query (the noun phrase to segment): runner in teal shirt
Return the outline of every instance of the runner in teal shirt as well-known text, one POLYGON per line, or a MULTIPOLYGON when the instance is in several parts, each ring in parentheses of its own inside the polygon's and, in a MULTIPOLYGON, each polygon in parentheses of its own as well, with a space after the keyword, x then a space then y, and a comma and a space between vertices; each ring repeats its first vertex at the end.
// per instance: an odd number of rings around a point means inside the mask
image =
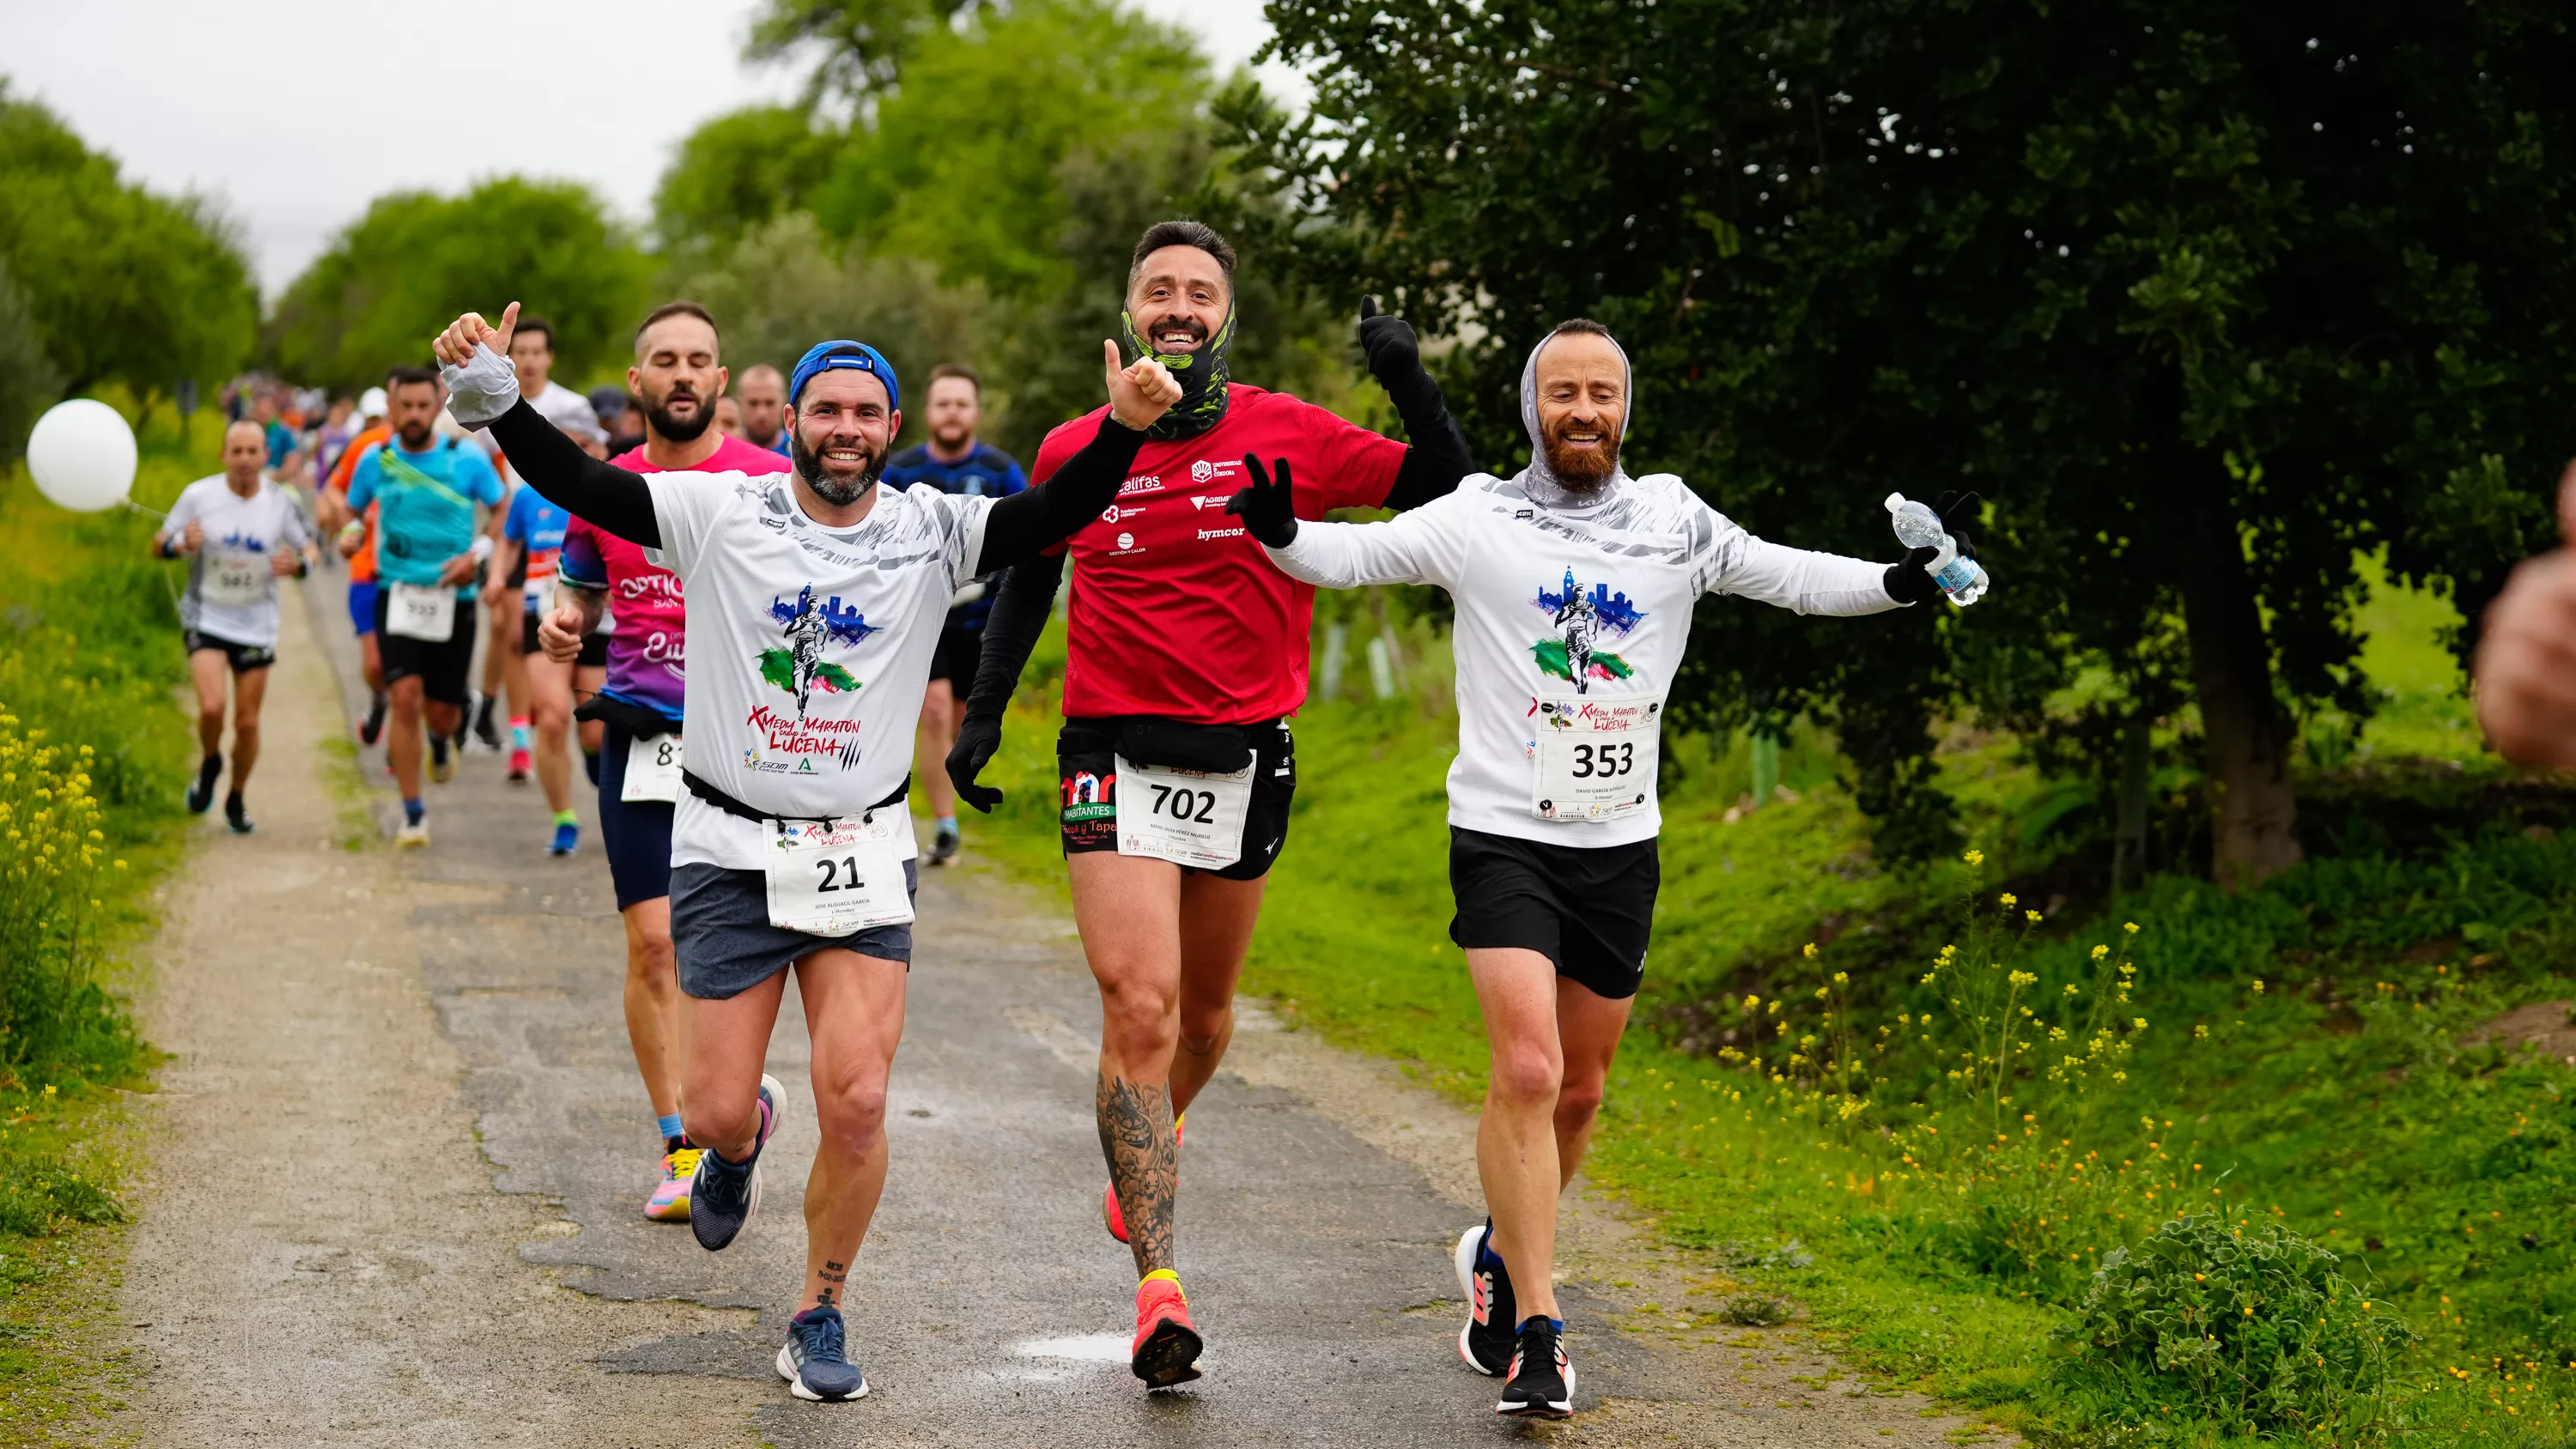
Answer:
MULTIPOLYGON (((434 438, 424 450, 413 451, 403 437, 372 448, 357 462, 349 487, 350 509, 361 516, 370 501, 380 503, 378 561, 382 580, 419 586, 436 585, 448 561, 471 548, 476 530, 475 503, 498 507, 505 497, 500 479, 480 449, 434 438)), ((458 587, 459 596, 471 595, 475 587, 470 583, 458 587)))

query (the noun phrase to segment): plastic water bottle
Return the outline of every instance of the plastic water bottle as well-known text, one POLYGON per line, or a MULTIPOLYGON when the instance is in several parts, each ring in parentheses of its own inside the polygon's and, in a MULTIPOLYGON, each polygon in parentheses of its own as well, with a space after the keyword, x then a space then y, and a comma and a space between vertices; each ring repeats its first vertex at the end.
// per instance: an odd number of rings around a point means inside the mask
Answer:
POLYGON ((1988 576, 1976 560, 1958 556, 1955 544, 1934 511, 1923 503, 1908 500, 1900 493, 1890 493, 1883 504, 1890 514, 1896 538, 1908 549, 1931 547, 1940 551, 1926 567, 1936 583, 1955 605, 1964 607, 1977 601, 1986 592, 1988 576))

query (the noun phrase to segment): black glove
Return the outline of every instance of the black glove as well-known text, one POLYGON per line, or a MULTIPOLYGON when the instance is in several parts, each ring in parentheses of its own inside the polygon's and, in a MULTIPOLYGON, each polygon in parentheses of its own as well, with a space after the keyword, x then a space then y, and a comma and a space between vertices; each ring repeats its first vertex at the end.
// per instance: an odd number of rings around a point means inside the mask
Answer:
POLYGON ((1884 578, 1884 588, 1890 598, 1902 604, 1910 605, 1929 601, 1942 595, 1942 590, 1928 572, 1928 566, 1940 554, 1937 548, 1926 546, 1912 549, 1904 561, 1887 567, 1884 578))
POLYGON ((1269 548, 1286 548, 1296 537, 1299 523, 1293 512, 1293 486, 1289 460, 1283 457, 1277 461, 1275 482, 1254 455, 1247 454, 1243 460, 1253 485, 1232 495, 1225 512, 1241 517, 1250 535, 1269 548))
POLYGON ((1978 557, 1970 537, 1954 520, 1975 516, 1977 504, 1981 501, 1981 495, 1973 490, 1965 493, 1944 492, 1934 504, 1934 510, 1954 543, 1957 556, 1973 560, 1978 557))
POLYGON ((987 815, 1004 797, 1002 790, 977 784, 977 776, 998 749, 1002 735, 1002 722, 1000 718, 970 713, 961 722, 953 746, 946 759, 946 768, 958 797, 987 815))
POLYGON ((1409 325, 1400 318, 1381 314, 1375 296, 1364 296, 1361 303, 1358 340, 1371 374, 1392 391, 1394 380, 1413 376, 1421 371, 1418 339, 1409 325))

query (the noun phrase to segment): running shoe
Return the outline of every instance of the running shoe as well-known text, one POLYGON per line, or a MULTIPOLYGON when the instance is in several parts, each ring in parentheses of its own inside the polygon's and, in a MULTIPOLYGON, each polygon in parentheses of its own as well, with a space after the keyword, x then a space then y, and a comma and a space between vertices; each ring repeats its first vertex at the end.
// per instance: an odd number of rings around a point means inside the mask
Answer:
POLYGON ((1463 1233, 1453 1252, 1453 1262, 1470 1314, 1457 1340, 1461 1358, 1474 1370, 1488 1376, 1502 1376, 1510 1366, 1517 1341, 1514 1320, 1514 1294, 1503 1260, 1490 1251, 1491 1221, 1463 1233))
POLYGON ((431 842, 425 816, 423 820, 406 822, 398 828, 394 841, 398 847, 425 847, 431 842))
POLYGON ((509 783, 524 784, 529 780, 532 764, 531 752, 523 746, 511 749, 507 767, 506 777, 509 783))
POLYGON ((579 826, 574 823, 562 823, 555 826, 549 851, 555 857, 571 856, 577 849, 579 837, 579 826))
POLYGON ((380 738, 388 706, 387 696, 379 691, 372 696, 369 710, 357 733, 362 746, 374 746, 380 738))
POLYGON ((1150 1390, 1170 1387, 1201 1377, 1198 1360, 1204 1344, 1189 1317, 1186 1297, 1174 1272, 1158 1269, 1139 1284, 1136 1295, 1137 1329, 1131 1350, 1131 1370, 1150 1390))
MULTIPOLYGON (((475 704, 471 713, 472 719, 471 730, 473 737, 488 749, 497 752, 502 748, 494 721, 494 696, 474 692, 475 704)), ((464 743, 460 736, 460 749, 464 743)))
POLYGON ((225 817, 230 830, 237 835, 249 835, 255 831, 255 825, 247 816, 243 798, 238 792, 227 796, 224 808, 225 817))
POLYGON ((674 1223, 691 1221, 690 1190, 694 1174, 703 1151, 695 1146, 684 1145, 667 1152, 662 1161, 661 1176, 643 1212, 648 1220, 674 1223))
POLYGON ((454 777, 455 769, 449 739, 434 735, 428 741, 429 758, 428 775, 431 782, 442 784, 449 782, 454 777))
POLYGON ((215 785, 222 772, 223 758, 219 752, 203 757, 196 781, 187 792, 186 805, 191 814, 203 814, 212 806, 215 785))
POLYGON ((1561 1329, 1550 1319, 1534 1316, 1521 1325, 1509 1378, 1495 1412, 1509 1416, 1561 1420, 1572 1416, 1576 1372, 1563 1348, 1561 1329))
POLYGON ((957 822, 944 820, 936 825, 933 844, 929 859, 932 865, 946 865, 958 854, 961 838, 957 822))
POLYGON ((729 1162, 713 1150, 703 1151, 695 1166, 689 1194, 693 1234, 704 1249, 717 1252, 730 1245, 757 1214, 762 1192, 758 1168, 760 1153, 777 1129, 783 1107, 784 1089, 773 1076, 763 1074, 757 1100, 762 1122, 750 1157, 740 1164, 729 1162))
POLYGON ((818 1305, 794 1316, 776 1362, 777 1372, 790 1383, 793 1396, 809 1401, 840 1402, 866 1397, 870 1390, 862 1372, 846 1358, 845 1325, 838 1309, 818 1305))
MULTIPOLYGON (((1113 1181, 1105 1190, 1103 1202, 1103 1219, 1105 1228, 1115 1240, 1124 1243, 1128 1241, 1127 1230, 1113 1181)), ((1175 1121, 1176 1152, 1185 1134, 1185 1114, 1175 1121)))

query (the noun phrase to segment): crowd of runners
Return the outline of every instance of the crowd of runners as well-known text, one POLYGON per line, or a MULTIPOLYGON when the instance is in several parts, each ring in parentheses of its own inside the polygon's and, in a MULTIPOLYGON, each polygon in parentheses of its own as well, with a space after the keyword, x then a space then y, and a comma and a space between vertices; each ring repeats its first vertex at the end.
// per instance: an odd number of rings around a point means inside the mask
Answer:
POLYGON ((981 783, 1031 649, 1071 576, 1058 755, 1061 840, 1081 943, 1100 990, 1101 1218, 1135 1265, 1133 1372, 1151 1390, 1199 1378, 1204 1337, 1180 1280, 1176 1199, 1186 1116, 1232 1040, 1235 986, 1291 816, 1314 590, 1401 581, 1442 587, 1456 602, 1458 753, 1448 779, 1453 925, 1488 1026, 1493 1070, 1477 1146, 1489 1217, 1456 1240, 1464 1363, 1502 1380, 1501 1414, 1570 1415, 1576 1378, 1552 1288, 1556 1206, 1580 1161, 1644 965, 1657 886, 1658 729, 1699 594, 1731 593, 1808 613, 1868 614, 1937 598, 1925 548, 1889 565, 1769 545, 1714 511, 1677 478, 1622 467, 1633 389, 1626 356, 1604 327, 1575 318, 1535 342, 1521 380, 1530 463, 1512 474, 1479 471, 1405 323, 1362 302, 1358 342, 1408 442, 1230 377, 1237 258, 1215 230, 1180 219, 1147 230, 1124 281, 1125 338, 1102 340, 1103 406, 1048 433, 1029 469, 979 439, 983 381, 966 365, 936 367, 916 397, 926 439, 898 452, 906 388, 882 353, 860 340, 819 340, 791 369, 727 374, 718 318, 675 300, 641 320, 625 385, 583 396, 553 380, 552 329, 511 300, 494 321, 470 311, 333 420, 334 447, 312 455, 314 523, 274 476, 301 445, 251 409, 225 435, 225 473, 190 486, 154 548, 189 563, 183 613, 206 753, 190 807, 211 808, 231 679, 230 825, 243 833, 263 674, 275 657, 279 585, 333 546, 349 563, 348 610, 372 699, 357 731, 383 746, 403 803, 398 843, 429 844, 427 795, 475 744, 544 794, 553 854, 580 852, 571 755, 579 751, 627 938, 625 1013, 662 1163, 644 1212, 721 1251, 751 1224, 787 1094, 761 1067, 791 975, 809 1028, 820 1141, 806 1187, 807 1271, 776 1369, 801 1399, 864 1397, 842 1294, 889 1169, 883 1113, 904 1015, 920 859, 909 796, 927 794, 932 864, 959 851, 958 800, 989 811, 1000 793, 981 783), (1383 522, 1322 522, 1348 508, 1393 510, 1383 522))

